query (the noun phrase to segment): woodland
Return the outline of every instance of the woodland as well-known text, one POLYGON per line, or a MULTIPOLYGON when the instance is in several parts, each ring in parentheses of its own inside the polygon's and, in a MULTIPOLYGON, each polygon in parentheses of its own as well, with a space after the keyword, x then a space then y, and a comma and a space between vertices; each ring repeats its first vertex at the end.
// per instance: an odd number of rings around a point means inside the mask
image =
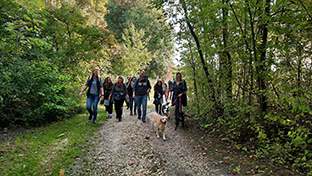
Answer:
POLYGON ((312 136, 311 132, 312 104, 311 78, 312 74, 312 4, 310 0, 139 0, 26 0, 18 1, 0 0, 0 124, 1 128, 16 128, 20 126, 38 126, 71 117, 81 109, 80 101, 77 96, 87 77, 96 64, 101 70, 101 77, 122 75, 135 77, 140 69, 145 69, 151 78, 161 77, 167 74, 173 61, 174 53, 180 53, 178 69, 187 83, 189 103, 185 110, 189 117, 196 119, 202 128, 218 136, 223 140, 233 143, 238 149, 252 152, 255 157, 269 158, 276 163, 290 166, 298 173, 312 175, 312 136))

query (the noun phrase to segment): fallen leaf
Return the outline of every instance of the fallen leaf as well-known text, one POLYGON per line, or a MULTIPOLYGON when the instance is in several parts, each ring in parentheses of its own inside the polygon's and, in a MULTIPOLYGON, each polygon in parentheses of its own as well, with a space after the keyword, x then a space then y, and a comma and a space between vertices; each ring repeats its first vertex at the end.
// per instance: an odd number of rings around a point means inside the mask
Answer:
POLYGON ((288 172, 293 175, 295 174, 291 171, 288 172))
POLYGON ((107 171, 104 173, 109 174, 109 172, 107 171))
POLYGON ((244 165, 247 163, 242 163, 244 165))
POLYGON ((63 176, 65 172, 65 170, 64 169, 60 169, 59 175, 63 176))
POLYGON ((221 150, 221 152, 226 153, 226 151, 225 150, 221 150))
POLYGON ((256 168, 257 169, 260 167, 257 165, 256 168))
POLYGON ((255 157, 253 157, 250 159, 257 160, 257 158, 255 157))
POLYGON ((24 155, 23 154, 19 154, 18 156, 23 157, 24 155))
POLYGON ((227 162, 229 161, 224 161, 225 164, 229 163, 227 162))
POLYGON ((100 157, 97 159, 102 160, 104 159, 104 157, 100 157))
POLYGON ((204 156, 206 156, 206 153, 201 154, 204 156))
POLYGON ((207 148, 206 147, 202 147, 203 150, 207 150, 207 148))
POLYGON ((92 170, 89 168, 87 168, 86 171, 89 172, 92 170))

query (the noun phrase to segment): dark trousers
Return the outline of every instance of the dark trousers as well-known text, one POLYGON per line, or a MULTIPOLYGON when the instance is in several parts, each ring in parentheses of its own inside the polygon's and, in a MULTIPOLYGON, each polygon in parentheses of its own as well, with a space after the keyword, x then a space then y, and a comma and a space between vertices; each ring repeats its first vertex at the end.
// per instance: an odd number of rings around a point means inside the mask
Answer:
POLYGON ((117 119, 121 119, 122 117, 122 111, 124 100, 124 99, 120 100, 115 100, 115 105, 116 117, 117 119))
POLYGON ((112 109, 113 105, 111 101, 109 104, 109 106, 105 106, 106 108, 107 113, 108 111, 108 114, 112 114, 112 109))
MULTIPOLYGON (((179 124, 180 118, 179 120, 180 116, 179 118, 179 111, 180 99, 179 97, 176 101, 177 96, 174 96, 174 100, 176 100, 175 105, 175 123, 177 127, 179 124)), ((182 117, 181 123, 182 121, 182 125, 184 125, 184 118, 182 115, 181 119, 182 117)), ((182 103, 181 105, 181 111, 182 109, 182 103)))
POLYGON ((155 106, 156 113, 161 114, 161 110, 162 104, 160 103, 156 103, 155 106))

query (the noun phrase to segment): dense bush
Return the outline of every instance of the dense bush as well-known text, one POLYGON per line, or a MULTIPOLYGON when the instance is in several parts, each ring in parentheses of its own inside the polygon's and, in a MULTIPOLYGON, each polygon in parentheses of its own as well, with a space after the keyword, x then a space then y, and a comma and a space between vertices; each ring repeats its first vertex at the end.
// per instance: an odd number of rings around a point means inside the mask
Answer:
POLYGON ((73 89, 71 77, 61 72, 56 64, 46 61, 54 58, 47 58, 46 55, 53 52, 48 36, 41 37, 40 32, 45 25, 46 21, 43 14, 38 13, 28 7, 13 3, 10 1, 0 1, 0 35, 1 39, 0 44, 0 51, 1 55, 0 64, 0 123, 1 127, 16 127, 17 125, 28 126, 28 125, 35 126, 57 120, 60 118, 68 117, 77 111, 79 106, 76 102, 77 98, 73 97, 71 93, 73 89))

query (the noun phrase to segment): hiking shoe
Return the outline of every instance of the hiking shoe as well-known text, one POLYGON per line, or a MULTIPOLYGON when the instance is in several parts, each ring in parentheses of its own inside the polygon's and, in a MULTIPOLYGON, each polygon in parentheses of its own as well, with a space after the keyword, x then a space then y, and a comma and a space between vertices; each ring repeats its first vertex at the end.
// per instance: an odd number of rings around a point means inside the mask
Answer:
POLYGON ((144 120, 141 121, 144 123, 146 123, 146 121, 144 120))
POLYGON ((139 115, 138 117, 139 121, 141 118, 139 115))
POLYGON ((117 121, 121 122, 123 120, 120 119, 117 121))
POLYGON ((96 120, 92 122, 95 124, 98 122, 96 120))
POLYGON ((90 115, 88 119, 91 120, 92 120, 92 115, 90 115))

